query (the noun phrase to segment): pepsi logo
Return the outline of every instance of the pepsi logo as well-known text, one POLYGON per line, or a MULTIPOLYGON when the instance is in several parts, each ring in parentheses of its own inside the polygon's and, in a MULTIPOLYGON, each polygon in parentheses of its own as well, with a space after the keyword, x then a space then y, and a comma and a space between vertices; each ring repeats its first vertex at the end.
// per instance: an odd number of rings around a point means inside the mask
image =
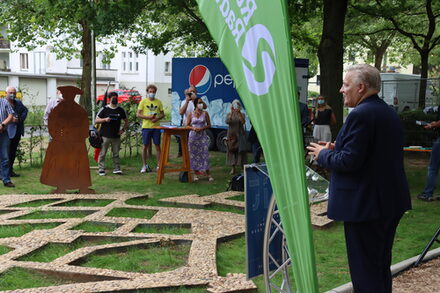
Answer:
POLYGON ((202 65, 196 65, 191 71, 189 75, 189 85, 192 85, 196 87, 198 93, 200 94, 204 94, 210 89, 212 82, 212 78, 211 74, 209 70, 206 66, 202 65))

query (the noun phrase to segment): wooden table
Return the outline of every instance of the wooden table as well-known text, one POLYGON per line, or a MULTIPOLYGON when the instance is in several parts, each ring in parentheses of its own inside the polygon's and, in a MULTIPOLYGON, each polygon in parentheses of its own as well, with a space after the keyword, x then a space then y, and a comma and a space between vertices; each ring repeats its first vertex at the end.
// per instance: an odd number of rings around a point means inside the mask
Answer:
POLYGON ((193 179, 192 174, 190 167, 190 162, 188 148, 188 134, 190 129, 186 127, 168 127, 160 126, 154 128, 160 129, 164 131, 162 142, 161 152, 159 164, 159 168, 157 172, 157 178, 156 183, 161 184, 165 173, 172 172, 188 172, 188 182, 192 183, 193 179), (183 161, 182 165, 178 166, 174 165, 169 165, 168 163, 171 135, 179 135, 181 143, 182 149, 182 157, 183 161))

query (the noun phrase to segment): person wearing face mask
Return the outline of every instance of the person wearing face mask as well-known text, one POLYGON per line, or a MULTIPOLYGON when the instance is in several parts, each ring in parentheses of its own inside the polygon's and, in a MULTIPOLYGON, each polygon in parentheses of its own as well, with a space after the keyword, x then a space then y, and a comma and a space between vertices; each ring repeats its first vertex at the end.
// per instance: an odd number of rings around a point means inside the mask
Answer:
POLYGON ((15 113, 12 120, 7 129, 10 140, 9 155, 9 160, 10 172, 9 170, 10 177, 18 177, 21 176, 13 171, 13 167, 16 156, 17 149, 20 142, 21 138, 24 134, 24 122, 27 117, 28 111, 27 107, 25 107, 21 101, 16 99, 16 88, 9 86, 6 89, 6 96, 9 103, 13 109, 15 113))
POLYGON ((334 113, 331 107, 327 104, 324 96, 318 96, 317 101, 316 109, 314 115, 314 123, 313 136, 316 141, 329 142, 332 140, 332 136, 331 132, 330 125, 334 125, 336 122, 336 118, 334 113))
POLYGON ((210 128, 211 126, 210 118, 208 112, 204 111, 204 107, 206 106, 201 99, 197 97, 193 100, 194 111, 188 115, 186 124, 191 130, 189 133, 188 142, 190 161, 191 169, 195 172, 194 181, 198 181, 200 179, 196 176, 202 173, 206 174, 210 182, 215 180, 210 174, 209 165, 209 154, 208 150, 209 144, 209 138, 205 130, 210 128))
MULTIPOLYGON (((191 85, 189 88, 184 91, 185 97, 185 98, 181 103, 179 110, 179 112, 182 117, 181 127, 182 126, 186 126, 186 122, 187 120, 188 114, 193 112, 194 110, 194 104, 193 102, 196 97, 197 99, 197 90, 195 86, 191 85)), ((180 137, 178 137, 178 156, 179 158, 182 154, 182 150, 181 146, 180 137)), ((207 105, 204 103, 204 108, 202 109, 207 109, 207 105)))
POLYGON ((225 123, 229 125, 227 136, 227 161, 228 165, 232 166, 230 173, 231 175, 235 174, 236 170, 236 166, 242 166, 247 163, 247 159, 246 144, 247 144, 245 131, 244 130, 245 118, 241 110, 241 105, 239 100, 233 100, 231 107, 231 111, 227 115, 225 123))
POLYGON ((9 102, 5 99, 0 99, 0 163, 2 179, 3 183, 5 187, 15 187, 15 185, 11 182, 10 177, 9 151, 10 141, 7 130, 7 126, 13 119, 14 111, 12 107, 9 102))
POLYGON ((116 92, 111 92, 108 96, 110 103, 98 112, 95 122, 101 124, 100 133, 103 140, 98 159, 98 163, 99 169, 98 174, 101 176, 105 176, 105 158, 107 151, 111 145, 112 149, 113 167, 113 174, 122 175, 122 171, 120 167, 119 151, 120 151, 121 140, 120 136, 128 129, 128 119, 125 111, 122 107, 118 106, 118 96, 116 92), (121 130, 121 121, 124 120, 124 125, 121 130))
MULTIPOLYGON (((147 98, 143 99, 139 104, 136 115, 138 118, 142 119, 142 144, 143 142, 142 161, 143 165, 140 171, 142 173, 147 172, 150 168, 147 164, 147 151, 151 144, 151 140, 154 143, 156 150, 157 163, 159 164, 160 155, 161 151, 160 145, 161 139, 161 134, 160 129, 153 128, 160 125, 160 120, 165 117, 162 102, 156 98, 157 87, 152 84, 147 86, 147 98)), ((157 166, 156 170, 159 168, 157 166)))

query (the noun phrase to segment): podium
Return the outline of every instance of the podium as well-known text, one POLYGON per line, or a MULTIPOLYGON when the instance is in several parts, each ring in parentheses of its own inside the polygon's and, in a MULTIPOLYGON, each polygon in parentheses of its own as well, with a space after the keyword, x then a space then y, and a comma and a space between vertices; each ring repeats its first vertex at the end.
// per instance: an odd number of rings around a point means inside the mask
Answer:
POLYGON ((190 129, 186 127, 171 127, 159 126, 154 128, 163 130, 162 146, 159 164, 159 168, 157 172, 157 178, 156 183, 161 184, 164 177, 165 173, 172 172, 188 172, 188 182, 191 183, 193 178, 190 167, 190 163, 188 147, 188 134, 190 129), (172 165, 168 164, 170 143, 172 135, 176 135, 180 136, 181 140, 182 150, 182 158, 183 160, 182 165, 172 165))

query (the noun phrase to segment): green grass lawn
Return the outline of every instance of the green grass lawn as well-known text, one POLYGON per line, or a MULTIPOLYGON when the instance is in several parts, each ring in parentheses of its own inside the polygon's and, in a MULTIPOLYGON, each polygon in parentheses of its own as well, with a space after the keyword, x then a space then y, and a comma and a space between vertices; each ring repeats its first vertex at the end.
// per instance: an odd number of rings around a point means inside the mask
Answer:
MULTIPOLYGON (((210 152, 211 172, 216 181, 212 182, 204 180, 191 184, 178 182, 178 174, 167 173, 162 185, 156 185, 156 172, 140 174, 141 161, 140 157, 128 158, 122 158, 121 164, 124 175, 111 175, 112 166, 110 155, 107 155, 107 176, 97 176, 96 162, 91 159, 93 189, 100 194, 120 192, 136 193, 145 196, 129 200, 125 203, 135 206, 179 206, 177 205, 160 203, 159 199, 189 194, 208 195, 225 191, 230 177, 229 172, 230 168, 225 164, 225 153, 210 152)), ((426 172, 429 156, 425 154, 405 154, 405 166, 413 200, 413 209, 405 214, 398 228, 393 251, 393 264, 421 253, 423 249, 438 227, 440 220, 440 201, 434 202, 423 202, 416 199, 416 195, 422 190, 426 179, 426 172)), ((313 230, 316 257, 316 261, 320 292, 326 291, 350 281, 346 255, 342 223, 337 223, 326 230, 313 230)), ((245 237, 243 236, 219 245, 217 258, 219 274, 224 275, 235 272, 246 273, 245 237)), ((17 188, 3 188, 1 193, 5 196, 9 194, 48 194, 53 188, 39 183, 40 167, 16 169, 21 176, 13 180, 17 188)), ((152 216, 149 212, 155 212, 138 209, 113 209, 107 216, 123 217, 127 216, 145 218, 152 216)), ((112 231, 117 228, 102 224, 86 223, 73 229, 81 229, 92 232, 105 231, 112 231)), ((21 218, 61 218, 69 216, 60 214, 52 215, 39 211, 21 218)), ((223 210, 238 213, 244 213, 241 209, 218 206, 211 206, 206 209, 223 210)), ((164 232, 158 230, 153 231, 145 227, 137 227, 134 232, 147 233, 165 233, 174 234, 170 231, 164 232)), ((203 292, 201 288, 179 288, 168 292, 203 292)), ((65 254, 70 249, 56 247, 50 258, 54 255, 65 254)), ((261 277, 254 279, 260 292, 264 292, 264 283, 261 277)), ((89 202, 72 202, 65 206, 92 206, 89 202)), ((176 147, 173 143, 171 154, 171 162, 179 162, 175 159, 176 147)), ((48 201, 34 202, 35 207, 52 202, 48 201)), ((155 160, 151 160, 150 165, 156 167, 155 160)), ((243 200, 243 196, 237 196, 234 200, 243 200)), ((108 202, 100 202, 98 206, 108 204, 108 202)), ((440 247, 436 242, 432 248, 440 247)), ((177 235, 186 231, 176 231, 177 235)), ((11 287, 4 287, 0 286, 0 290, 11 287)), ((21 203, 20 207, 29 206, 21 203)), ((103 256, 100 261, 106 262, 103 256)), ((147 292, 163 292, 151 290, 147 292)), ((34 286, 39 286, 36 280, 34 286)), ((4 235, 11 235, 11 231, 4 235)))

